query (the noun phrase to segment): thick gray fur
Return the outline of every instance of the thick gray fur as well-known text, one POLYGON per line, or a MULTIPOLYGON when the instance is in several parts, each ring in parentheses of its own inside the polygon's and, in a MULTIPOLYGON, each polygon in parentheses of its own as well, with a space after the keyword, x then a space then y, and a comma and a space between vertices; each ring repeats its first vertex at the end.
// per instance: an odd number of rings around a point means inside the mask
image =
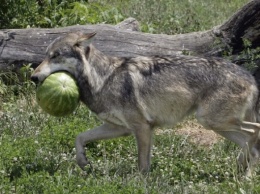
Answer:
POLYGON ((86 143, 97 140, 114 138, 133 134, 136 138, 138 149, 138 167, 143 172, 147 172, 150 167, 150 160, 153 129, 160 126, 173 126, 187 116, 194 113, 199 122, 207 129, 212 130, 239 145, 243 151, 238 158, 239 165, 246 170, 246 175, 251 176, 253 165, 258 161, 260 150, 259 131, 260 127, 258 109, 258 89, 254 78, 249 72, 230 62, 217 58, 203 58, 191 56, 159 56, 127 58, 122 58, 107 56, 98 50, 91 44, 91 40, 95 33, 89 34, 78 32, 69 34, 54 41, 47 49, 46 58, 33 73, 32 78, 35 82, 42 82, 50 74, 59 71, 66 71, 73 75, 79 87, 82 102, 105 123, 98 127, 79 134, 76 140, 77 162, 82 169, 89 163, 85 155, 85 148, 86 143))

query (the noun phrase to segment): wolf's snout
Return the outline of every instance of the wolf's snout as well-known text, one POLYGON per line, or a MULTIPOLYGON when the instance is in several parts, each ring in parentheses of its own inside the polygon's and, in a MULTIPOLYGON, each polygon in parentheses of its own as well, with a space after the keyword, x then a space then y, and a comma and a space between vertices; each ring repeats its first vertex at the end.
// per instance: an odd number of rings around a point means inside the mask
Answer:
POLYGON ((31 79, 35 84, 38 84, 39 80, 38 76, 33 75, 32 74, 31 79))

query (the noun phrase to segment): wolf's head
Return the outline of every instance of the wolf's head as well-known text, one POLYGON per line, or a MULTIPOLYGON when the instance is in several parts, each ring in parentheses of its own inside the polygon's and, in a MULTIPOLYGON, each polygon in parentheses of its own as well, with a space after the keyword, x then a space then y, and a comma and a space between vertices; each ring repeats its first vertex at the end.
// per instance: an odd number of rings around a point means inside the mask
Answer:
POLYGON ((85 34, 81 32, 77 32, 75 33, 70 33, 62 37, 58 37, 47 47, 45 60, 36 68, 31 77, 32 81, 36 83, 42 82, 47 77, 51 74, 55 72, 61 71, 65 71, 69 73, 73 76, 75 76, 77 66, 80 62, 80 56, 83 52, 85 55, 88 50, 89 44, 91 43, 91 39, 95 36, 96 33, 91 33, 85 34))

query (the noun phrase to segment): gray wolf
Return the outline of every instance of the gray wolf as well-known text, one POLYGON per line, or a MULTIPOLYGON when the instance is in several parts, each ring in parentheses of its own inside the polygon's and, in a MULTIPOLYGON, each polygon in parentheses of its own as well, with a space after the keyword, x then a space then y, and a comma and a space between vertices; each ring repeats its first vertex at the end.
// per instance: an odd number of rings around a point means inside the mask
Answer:
POLYGON ((195 113, 197 120, 207 129, 212 130, 240 146, 243 150, 238 158, 238 163, 245 171, 246 175, 250 176, 253 168, 259 157, 260 151, 259 131, 260 129, 258 107, 259 92, 254 78, 250 73, 238 66, 222 59, 190 56, 154 56, 148 57, 142 56, 130 58, 107 56, 95 48, 91 42, 96 33, 75 32, 56 39, 48 46, 45 59, 34 71, 31 78, 36 83, 42 82, 49 75, 58 71, 65 71, 73 75, 77 82, 80 91, 81 101, 103 121, 102 125, 78 135, 76 139, 76 159, 79 166, 83 169, 89 162, 86 157, 84 147, 88 142, 125 136, 133 134, 136 139, 138 150, 138 166, 141 172, 149 172, 153 129, 159 126, 173 126, 188 115, 195 113))

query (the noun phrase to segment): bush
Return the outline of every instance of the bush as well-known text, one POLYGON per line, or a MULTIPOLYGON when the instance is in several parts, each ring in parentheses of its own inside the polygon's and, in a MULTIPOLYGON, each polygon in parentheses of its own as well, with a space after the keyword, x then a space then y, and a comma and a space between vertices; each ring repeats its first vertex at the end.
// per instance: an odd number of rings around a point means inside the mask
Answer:
POLYGON ((91 24, 104 22, 113 24, 121 21, 124 18, 116 7, 103 4, 95 2, 82 1, 72 0, 4 0, 4 2, 1 6, 0 11, 0 29, 9 28, 16 28, 39 27, 51 28, 54 27, 59 27, 78 24, 91 24))

